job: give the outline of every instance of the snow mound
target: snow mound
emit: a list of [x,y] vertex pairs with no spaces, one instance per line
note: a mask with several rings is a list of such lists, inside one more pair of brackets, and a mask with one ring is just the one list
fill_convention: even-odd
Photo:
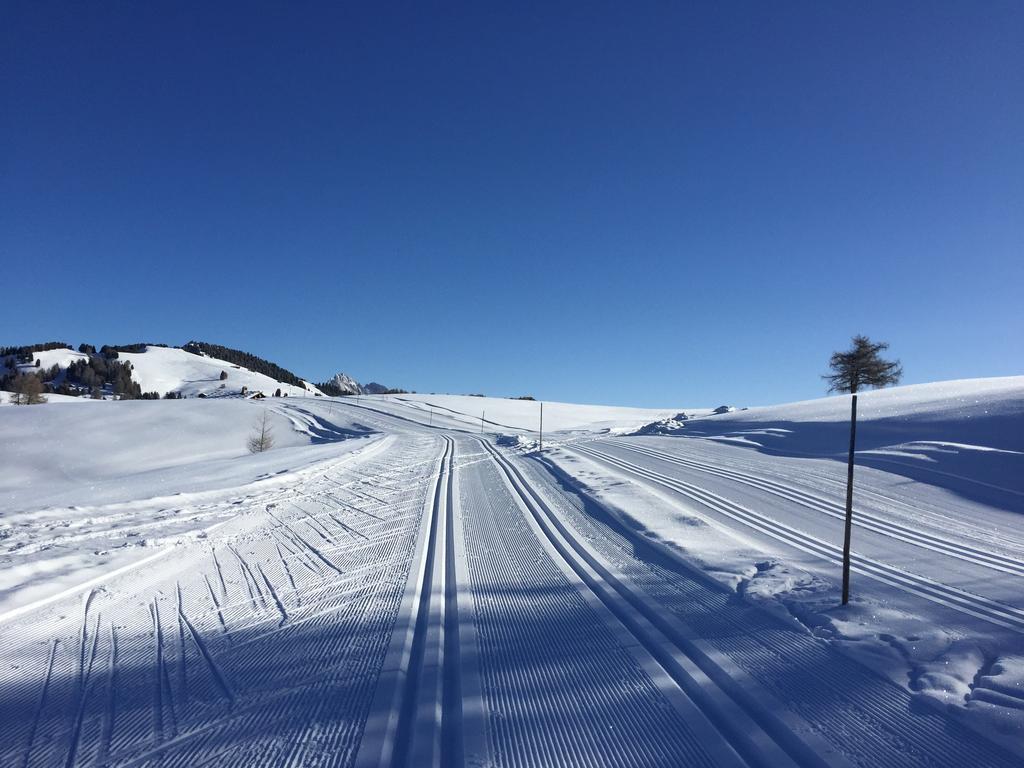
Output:
[[680,412],[674,416],[647,424],[629,434],[638,435],[671,435],[676,434],[684,429],[685,423],[689,420],[689,416],[685,412]]
[[521,434],[513,435],[497,435],[497,444],[503,447],[522,452],[530,452],[536,450],[539,446],[538,440]]

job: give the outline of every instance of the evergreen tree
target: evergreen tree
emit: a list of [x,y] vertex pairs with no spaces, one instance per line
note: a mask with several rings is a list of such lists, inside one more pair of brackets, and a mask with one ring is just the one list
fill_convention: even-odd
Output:
[[824,375],[830,392],[850,393],[852,397],[851,404],[851,423],[848,462],[843,559],[842,605],[847,605],[849,598],[850,558],[852,523],[852,506],[857,413],[857,392],[866,387],[878,388],[898,383],[902,375],[902,369],[899,361],[887,361],[879,355],[890,346],[885,342],[873,343],[867,336],[858,335],[852,338],[853,346],[848,351],[833,353],[829,363],[831,373]]

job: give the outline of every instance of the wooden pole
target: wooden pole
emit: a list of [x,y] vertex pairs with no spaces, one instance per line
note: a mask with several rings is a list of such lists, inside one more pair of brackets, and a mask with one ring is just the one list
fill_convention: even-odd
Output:
[[480,433],[483,434],[484,428],[484,423],[485,411],[482,411],[481,420]]
[[845,526],[842,576],[843,580],[842,589],[842,604],[846,605],[849,601],[850,581],[850,560],[852,525],[852,511],[855,447],[857,416],[857,395],[855,391],[852,395],[850,441],[848,459],[848,468],[845,516]]

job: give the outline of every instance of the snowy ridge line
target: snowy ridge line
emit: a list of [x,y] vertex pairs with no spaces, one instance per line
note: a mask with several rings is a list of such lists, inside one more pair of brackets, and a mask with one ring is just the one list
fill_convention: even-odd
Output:
[[[834,564],[841,563],[841,548],[746,508],[729,500],[693,485],[638,466],[589,447],[574,446],[573,450],[580,452],[687,497],[718,513],[782,542]],[[941,605],[1013,630],[1024,631],[1024,611],[959,589],[863,556],[852,552],[851,567],[854,571]]]
[[429,502],[421,521],[417,547],[396,620],[355,761],[356,768],[374,768],[378,766],[442,766],[451,744],[457,745],[458,712],[449,713],[445,705],[458,699],[458,692],[446,692],[444,672],[446,652],[457,652],[457,646],[444,636],[449,622],[447,592],[455,586],[448,583],[447,561],[455,441],[443,435],[443,449]]
[[[753,693],[741,685],[692,643],[681,623],[666,616],[664,611],[606,562],[596,550],[572,531],[515,466],[495,448],[478,438],[485,450],[494,460],[506,481],[529,512],[537,527],[585,586],[621,625],[636,644],[652,657],[658,668],[678,689],[688,706],[687,719],[699,717],[704,721],[706,746],[713,749],[716,742],[727,745],[733,762],[738,759],[751,766],[829,766],[846,768],[850,763],[801,719],[766,698],[763,692]],[[720,753],[718,759],[729,759]]]
[[[871,513],[857,510],[853,519],[854,525],[904,542],[999,571],[1024,576],[1024,561],[984,551],[968,545],[964,545],[887,520]],[[608,440],[609,444],[674,464],[738,482],[767,492],[840,520],[845,519],[845,510],[841,505],[808,492],[788,487],[772,480],[661,452],[642,446],[635,446],[624,441]]]

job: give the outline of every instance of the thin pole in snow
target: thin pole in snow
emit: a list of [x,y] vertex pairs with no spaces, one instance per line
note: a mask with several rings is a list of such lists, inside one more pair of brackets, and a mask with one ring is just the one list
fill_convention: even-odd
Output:
[[543,452],[543,401],[540,404],[540,417],[539,440],[539,452]]
[[484,428],[484,423],[485,411],[482,411],[481,420],[480,433],[483,434]]
[[432,426],[432,422],[433,408],[430,408],[430,415],[429,422],[428,426]]

